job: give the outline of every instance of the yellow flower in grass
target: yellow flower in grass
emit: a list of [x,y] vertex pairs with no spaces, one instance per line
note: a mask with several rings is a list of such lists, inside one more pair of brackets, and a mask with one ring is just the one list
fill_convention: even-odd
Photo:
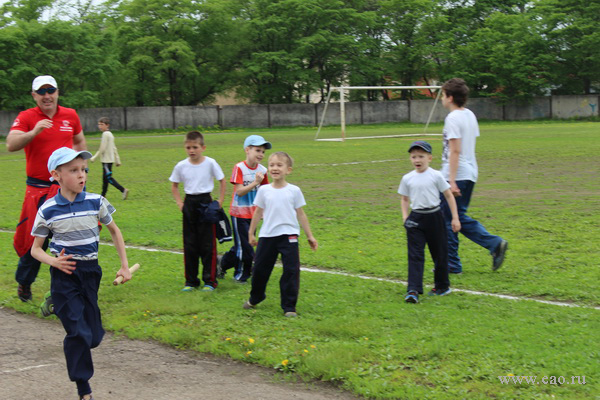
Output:
[[193,317],[193,319],[197,319],[198,318],[195,314]]
[[516,376],[514,374],[510,373],[508,374],[506,375],[508,376]]
[[245,354],[248,356],[252,354],[252,351],[249,351]]
[[249,338],[248,340],[250,344],[252,344],[256,341],[252,338]]
[[316,346],[314,345],[310,345],[310,348],[315,349],[316,349]]
[[228,337],[224,339],[227,341],[230,341],[232,339]]
[[281,363],[284,367],[288,365],[289,361],[290,360],[286,359],[281,362]]
[[308,353],[310,352],[306,349],[304,349],[304,353]]

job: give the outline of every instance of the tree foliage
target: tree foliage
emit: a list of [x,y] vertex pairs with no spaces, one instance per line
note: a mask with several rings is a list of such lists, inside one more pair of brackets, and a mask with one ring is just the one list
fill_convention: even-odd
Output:
[[[97,4],[91,0],[11,0],[0,6],[0,46],[3,56],[0,62],[0,108],[21,109],[32,105],[28,87],[35,74],[54,74],[59,80],[62,103],[75,107],[186,105],[209,103],[219,93],[232,92],[254,103],[285,103],[323,101],[330,87],[344,84],[377,86],[388,85],[434,84],[459,75],[470,84],[474,96],[490,96],[502,99],[524,99],[551,92],[563,94],[589,94],[600,89],[600,3],[580,0],[447,0],[441,1],[419,0],[110,0]],[[386,98],[386,92],[353,93],[355,101]]]

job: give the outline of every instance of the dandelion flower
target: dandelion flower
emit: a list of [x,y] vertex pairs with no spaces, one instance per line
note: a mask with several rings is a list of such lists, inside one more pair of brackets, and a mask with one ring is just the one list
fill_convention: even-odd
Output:
[[251,355],[252,353],[252,351],[249,351],[245,354],[247,355]]
[[248,340],[250,344],[252,344],[256,341],[252,338],[249,338]]
[[304,349],[305,354],[306,353],[308,353],[310,352],[306,349]]
[[310,346],[312,349],[316,349],[316,346],[315,345],[311,345]]
[[230,341],[232,339],[228,337],[224,339],[227,341]]
[[289,362],[289,361],[290,360],[286,359],[281,362],[281,363],[283,366],[287,366]]

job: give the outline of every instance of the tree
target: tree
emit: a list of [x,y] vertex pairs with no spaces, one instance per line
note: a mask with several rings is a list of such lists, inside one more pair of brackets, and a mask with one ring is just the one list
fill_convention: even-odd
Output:
[[245,30],[249,38],[249,47],[247,48],[240,73],[240,90],[253,101],[259,103],[289,103],[309,100],[309,95],[331,84],[339,84],[347,74],[351,63],[359,54],[356,29],[361,17],[355,9],[347,8],[341,0],[249,0],[244,2],[242,17],[246,24]]
[[541,20],[543,27],[542,36],[547,39],[550,51],[554,59],[550,65],[552,69],[552,80],[557,94],[591,94],[593,86],[600,91],[600,19],[600,3],[596,1],[570,0],[540,0],[534,10]]

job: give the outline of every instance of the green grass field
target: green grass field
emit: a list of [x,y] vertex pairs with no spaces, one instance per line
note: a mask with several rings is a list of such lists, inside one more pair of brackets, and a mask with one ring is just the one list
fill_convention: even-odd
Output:
[[[465,274],[451,278],[455,288],[565,302],[581,306],[572,308],[461,293],[412,305],[402,303],[405,287],[398,283],[303,271],[297,320],[283,319],[279,305],[278,281],[281,270],[276,269],[267,290],[268,299],[254,311],[241,310],[250,287],[234,284],[228,275],[214,293],[182,293],[183,271],[181,254],[129,249],[130,263],[139,262],[143,266],[132,282],[118,288],[110,284],[119,266],[115,249],[101,245],[100,259],[105,276],[100,295],[105,327],[117,333],[140,339],[151,338],[179,347],[245,360],[281,370],[284,376],[327,381],[365,397],[415,399],[469,399],[599,398],[600,298],[598,294],[600,247],[598,174],[600,170],[598,122],[544,122],[483,123],[477,149],[480,175],[470,207],[470,215],[510,242],[504,267],[492,273],[488,252],[462,237],[461,252]],[[273,143],[273,151],[286,150],[296,161],[289,181],[302,187],[308,204],[305,209],[320,247],[314,254],[303,240],[300,246],[303,265],[393,280],[407,279],[406,246],[397,190],[402,175],[411,170],[406,148],[416,137],[330,142],[314,142],[315,128],[252,130]],[[168,178],[174,165],[185,156],[182,135],[115,133],[124,166],[113,169],[115,178],[132,192],[125,202],[112,186],[106,196],[118,210],[114,216],[128,244],[179,251],[181,247],[181,216],[171,196]],[[22,304],[16,297],[14,270],[17,261],[10,232],[1,232],[0,305],[33,314],[50,282],[44,266],[34,287],[34,304]],[[0,190],[2,198],[1,229],[12,231],[18,219],[25,186],[24,153],[10,153],[0,149],[0,164],[8,173]],[[242,143],[250,130],[206,134],[207,155],[218,160],[227,177],[235,163],[244,158]],[[586,385],[501,384],[498,375],[539,376],[586,377]],[[424,127],[407,124],[349,127],[349,137],[422,132]],[[101,191],[101,165],[90,164],[88,191]],[[441,137],[425,137],[434,147],[434,168],[440,167]],[[88,146],[93,152],[99,147],[99,135],[88,135]],[[320,137],[339,137],[339,127],[329,127]],[[424,283],[432,284],[431,261],[427,262]],[[428,132],[441,132],[441,125],[434,125]],[[229,249],[229,243],[219,246],[219,253]],[[111,239],[107,231],[102,231],[103,240]]]

